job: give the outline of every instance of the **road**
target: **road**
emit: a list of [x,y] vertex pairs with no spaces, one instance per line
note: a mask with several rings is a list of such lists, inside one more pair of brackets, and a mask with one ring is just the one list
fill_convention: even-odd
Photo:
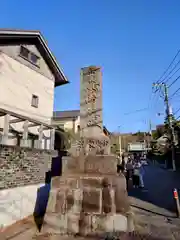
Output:
[[163,208],[170,211],[174,211],[175,213],[175,206],[173,196],[173,189],[175,188],[179,189],[179,195],[180,193],[180,173],[174,173],[174,172],[163,169],[157,166],[153,166],[152,164],[149,164],[149,166],[146,166],[145,169],[144,181],[147,192],[134,189],[129,192],[130,196],[131,195],[153,204],[161,208]]
[[130,189],[129,193],[131,205],[135,214],[136,229],[141,233],[147,235],[151,235],[151,237],[158,237],[158,239],[180,240],[180,219],[176,219],[176,210],[173,197],[173,191],[174,187],[180,190],[180,173],[176,173],[163,169],[157,166],[150,164],[145,167],[145,171],[144,180],[147,191],[143,191],[139,189]]

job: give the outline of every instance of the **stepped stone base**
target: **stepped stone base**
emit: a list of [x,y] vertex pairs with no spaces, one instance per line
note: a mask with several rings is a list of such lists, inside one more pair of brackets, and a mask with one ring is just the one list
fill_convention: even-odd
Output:
[[75,157],[67,156],[62,158],[63,164],[63,171],[62,169],[63,174],[67,175],[73,173],[85,173],[98,175],[105,174],[111,174],[116,175],[117,171],[117,160],[115,156],[113,155],[94,155],[96,156],[91,155],[83,156],[85,155],[81,155],[77,157]]
[[67,163],[62,177],[56,177],[52,179],[51,190],[43,226],[41,232],[41,234],[49,232],[56,234],[78,234],[82,235],[101,234],[107,232],[125,232],[134,230],[131,223],[130,210],[130,206],[126,189],[126,181],[124,175],[116,176],[116,166],[115,158],[112,156],[88,156],[85,157],[83,166],[79,165],[82,159],[75,158],[71,159],[66,157]]

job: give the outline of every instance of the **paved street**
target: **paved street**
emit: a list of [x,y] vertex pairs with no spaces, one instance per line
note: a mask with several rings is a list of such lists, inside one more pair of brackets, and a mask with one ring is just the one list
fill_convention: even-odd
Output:
[[180,173],[174,173],[174,172],[163,169],[157,166],[154,166],[150,164],[150,165],[145,167],[145,174],[144,178],[145,186],[146,187],[148,191],[146,192],[135,190],[130,191],[130,195],[153,204],[161,208],[172,211],[175,211],[175,208],[173,196],[173,189],[174,187],[178,189],[179,189],[179,195],[180,193]]
[[135,220],[136,228],[140,233],[154,237],[159,237],[156,239],[180,239],[180,220],[176,218],[174,201],[173,198],[173,188],[175,187],[180,190],[180,174],[174,173],[170,171],[165,170],[157,166],[155,166],[151,165],[145,167],[145,172],[144,180],[147,191],[142,191],[138,189],[133,189],[129,191],[130,198],[132,207],[135,214]]

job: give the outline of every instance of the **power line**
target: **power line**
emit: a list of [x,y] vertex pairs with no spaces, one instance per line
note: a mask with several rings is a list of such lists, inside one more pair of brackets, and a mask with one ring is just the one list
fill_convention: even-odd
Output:
[[180,86],[170,97],[171,100],[172,98],[180,89]]
[[[164,83],[162,82],[171,74],[174,69],[173,67],[173,70],[171,70],[168,76],[166,76],[162,81],[162,79],[164,76],[168,71],[171,67],[175,60],[179,54],[180,52],[180,48],[172,60],[167,68],[163,73],[159,79],[159,80],[156,81],[157,85],[158,84]],[[160,88],[157,88],[154,93],[155,93],[160,90],[158,89]],[[175,65],[176,68],[177,64],[179,64],[180,61],[178,61],[179,62]]]
[[179,54],[180,53],[180,49],[179,49],[176,55],[175,55],[173,59],[166,70],[164,72],[160,78],[157,82],[157,83],[161,83],[160,82],[163,77],[167,72],[170,68],[175,60]]
[[179,75],[168,87],[170,88],[176,81],[177,83],[177,81],[180,77]]
[[175,111],[174,115],[178,113],[180,110],[180,108],[179,108]]
[[[177,69],[175,68],[180,64],[180,60],[179,60],[174,67],[169,73],[169,75],[164,78],[160,83],[164,83],[163,82],[167,83],[169,80],[169,78],[167,81],[167,77],[175,70],[173,69]],[[173,76],[173,75],[172,74],[172,76]],[[165,82],[165,80],[166,80],[166,81]]]
[[127,115],[139,112],[148,110],[148,108],[142,108],[144,109],[140,109],[126,113],[123,115]]

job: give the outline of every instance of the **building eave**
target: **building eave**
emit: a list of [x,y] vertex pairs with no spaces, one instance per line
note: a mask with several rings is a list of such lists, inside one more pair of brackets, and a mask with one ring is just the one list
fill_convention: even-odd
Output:
[[39,50],[48,66],[55,77],[55,87],[65,84],[69,82],[63,71],[59,65],[56,59],[49,48],[43,36],[40,31],[19,30],[15,29],[16,30],[11,29],[0,29],[0,45],[5,45],[14,44],[22,42],[22,44],[24,43],[35,44],[38,49]]

